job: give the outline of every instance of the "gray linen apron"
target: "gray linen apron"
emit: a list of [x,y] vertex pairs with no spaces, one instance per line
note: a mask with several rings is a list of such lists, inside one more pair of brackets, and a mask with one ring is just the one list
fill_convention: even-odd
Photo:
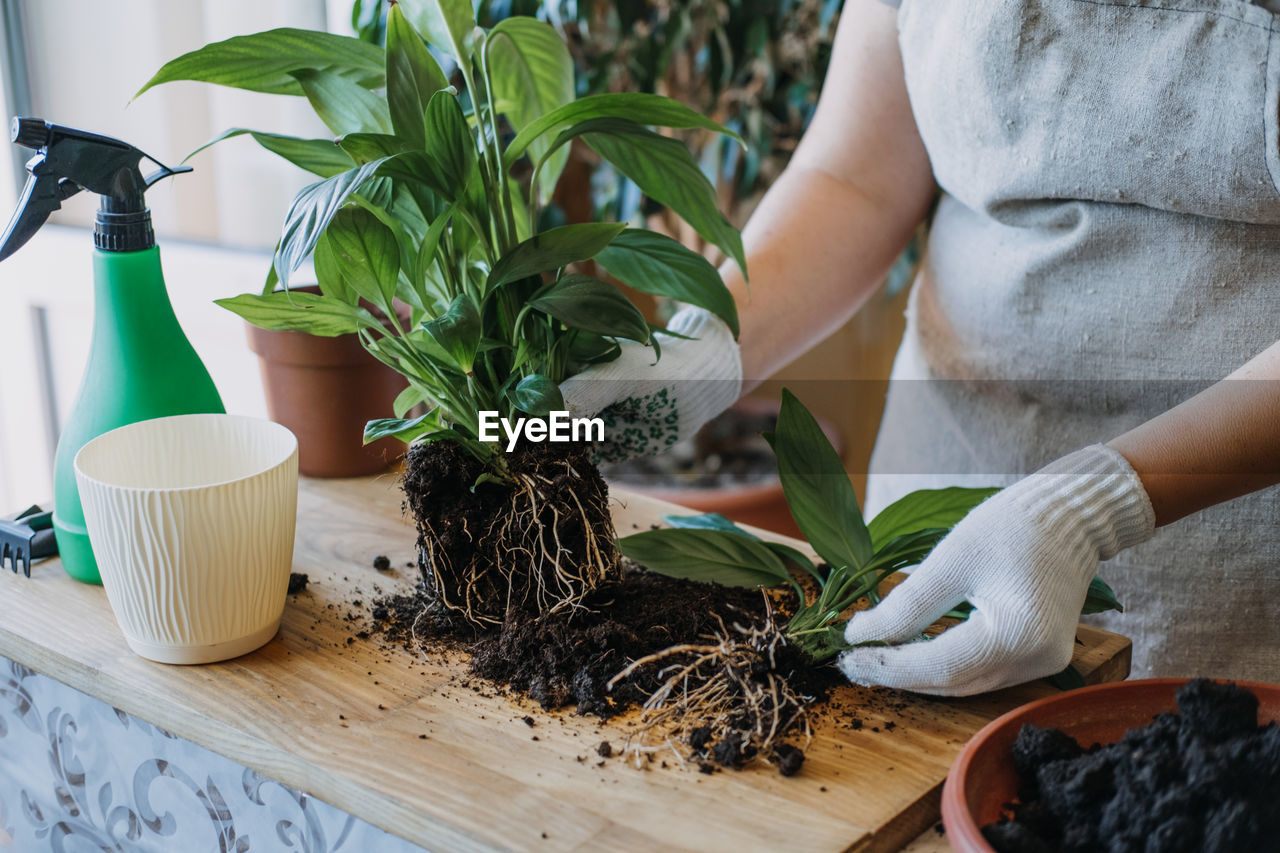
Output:
[[[1280,27],[1272,12],[1242,0],[904,0],[898,12],[900,43],[912,109],[943,194],[908,310],[908,321],[871,467],[867,510],[874,512],[908,490],[954,483],[1007,483],[1074,449],[1110,439],[1216,381],[1280,338]],[[1128,611],[1092,619],[1135,640],[1133,676],[1206,675],[1280,681],[1280,490],[1270,489],[1197,514],[1157,531],[1155,538],[1100,567]]]

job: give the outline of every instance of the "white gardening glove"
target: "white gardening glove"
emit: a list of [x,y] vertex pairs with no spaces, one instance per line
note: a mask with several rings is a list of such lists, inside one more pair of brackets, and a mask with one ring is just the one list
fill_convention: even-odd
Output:
[[689,306],[677,311],[666,328],[691,340],[667,336],[661,337],[661,357],[655,365],[655,349],[631,341],[620,341],[621,355],[611,362],[595,365],[559,385],[570,417],[600,417],[605,421],[605,442],[592,449],[597,462],[612,462],[657,453],[696,432],[702,425],[734,403],[741,393],[742,369],[738,345],[726,323],[704,309]]
[[[842,654],[838,665],[852,682],[947,696],[972,695],[1055,674],[1070,664],[1081,607],[1099,562],[1153,536],[1154,512],[1138,476],[1120,453],[1103,445],[1092,445],[1064,457],[1007,488],[978,506],[947,535],[921,565],[874,609],[854,615],[844,634],[850,645],[877,640],[904,645],[856,648]],[[947,611],[967,599],[975,608],[967,620],[933,639],[908,642]]]

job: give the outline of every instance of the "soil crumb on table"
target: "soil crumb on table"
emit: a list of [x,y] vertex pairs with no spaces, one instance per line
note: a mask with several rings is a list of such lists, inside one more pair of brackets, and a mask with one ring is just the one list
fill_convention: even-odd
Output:
[[1257,726],[1258,700],[1251,692],[1235,685],[1195,679],[1177,692],[1178,713],[1162,713],[1146,726],[1129,730],[1118,743],[1086,749],[1060,730],[1025,725],[1013,745],[1013,759],[1020,778],[1019,803],[1012,804],[1012,816],[982,827],[985,838],[1001,853],[1127,851],[1170,853],[1197,851],[1245,853],[1280,850],[1280,730],[1275,723]]
[[305,590],[309,582],[309,577],[306,573],[291,572],[290,575],[287,588],[287,594],[295,594]]

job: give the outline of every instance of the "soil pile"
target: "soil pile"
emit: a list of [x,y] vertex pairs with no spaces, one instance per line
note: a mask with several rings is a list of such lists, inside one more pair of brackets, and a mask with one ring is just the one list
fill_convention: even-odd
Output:
[[[374,628],[384,639],[416,651],[424,644],[459,646],[471,654],[471,673],[529,696],[549,710],[575,706],[578,713],[608,718],[641,705],[677,671],[698,660],[695,652],[664,653],[677,646],[701,647],[725,631],[760,631],[768,624],[770,611],[783,612],[795,605],[791,593],[772,593],[768,603],[760,591],[722,587],[656,575],[623,560],[621,577],[600,587],[569,614],[537,615],[512,607],[500,627],[484,630],[440,616],[425,591],[375,600],[373,607]],[[820,700],[839,679],[834,669],[810,667],[793,646],[777,650],[772,659],[738,667],[733,676],[744,686],[784,683],[807,701]],[[716,765],[737,768],[757,757],[748,739],[728,725],[685,734],[685,743],[693,760],[709,772]],[[787,776],[798,771],[804,759],[802,747],[779,739],[765,757]],[[616,676],[635,662],[660,654],[661,658],[633,668],[622,679]]]
[[1021,780],[1020,803],[1012,805],[1013,817],[982,827],[985,838],[1001,853],[1124,851],[1170,853],[1181,851],[1219,851],[1233,853],[1275,850],[1280,831],[1280,730],[1275,724],[1257,726],[1258,698],[1237,685],[1198,680],[1190,682],[1177,693],[1178,713],[1159,714],[1150,725],[1128,731],[1119,743],[1085,749],[1062,731],[1024,725],[1013,747],[1013,758]]
[[764,616],[761,592],[725,588],[659,576],[630,566],[622,579],[599,589],[583,602],[584,608],[565,619],[551,619],[512,609],[500,630],[478,637],[472,648],[472,672],[527,694],[548,709],[576,705],[579,713],[609,717],[646,699],[659,685],[650,668],[642,668],[608,689],[608,682],[633,661],[675,645],[696,641],[718,628],[717,616],[726,621],[755,622]]

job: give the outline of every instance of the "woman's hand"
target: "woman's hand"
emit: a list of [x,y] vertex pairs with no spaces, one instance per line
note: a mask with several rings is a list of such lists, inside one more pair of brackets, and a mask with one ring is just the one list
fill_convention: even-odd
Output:
[[605,423],[605,443],[592,449],[595,460],[605,463],[661,452],[682,439],[692,436],[704,423],[737,401],[742,385],[742,367],[738,344],[726,324],[707,310],[690,306],[677,312],[666,328],[682,337],[663,336],[660,360],[653,348],[627,341],[620,342],[622,353],[617,359],[591,367],[563,382],[560,388],[571,417],[601,417]]
[[[839,667],[853,683],[887,686],[938,695],[972,695],[1058,673],[1070,663],[1080,610],[1099,562],[1153,535],[1153,509],[1138,475],[1119,452],[1099,444],[1072,453],[1007,488],[977,507],[938,545],[928,558],[876,608],[856,614],[847,625],[845,639],[851,644],[879,641],[900,645],[855,648],[840,656]],[[949,610],[967,599],[975,608],[967,620],[931,640],[909,641]]]

